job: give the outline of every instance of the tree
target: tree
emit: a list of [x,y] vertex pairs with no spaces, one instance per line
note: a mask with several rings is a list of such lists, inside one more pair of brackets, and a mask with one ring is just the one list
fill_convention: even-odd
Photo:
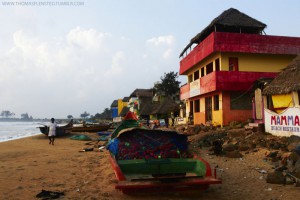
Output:
[[94,118],[99,119],[105,119],[109,120],[113,117],[110,116],[112,116],[111,112],[112,113],[111,109],[105,108],[103,112],[100,114],[99,113],[95,114]]
[[85,111],[85,112],[80,115],[80,117],[85,118],[89,116],[90,114]]
[[68,115],[67,117],[68,119],[72,119],[74,117],[72,115]]
[[178,73],[172,72],[168,72],[170,73],[164,73],[164,75],[165,76],[161,77],[161,82],[156,84],[154,87],[154,91],[161,95],[170,96],[178,95],[179,94],[180,86],[179,88],[180,82],[176,79],[178,79]]
[[101,118],[101,114],[97,113],[96,113],[94,117],[94,118],[99,119]]
[[25,113],[21,114],[21,119],[23,119],[28,120],[29,118],[29,117],[28,113]]
[[1,116],[4,118],[8,118],[14,115],[15,114],[7,110],[5,110],[1,112]]

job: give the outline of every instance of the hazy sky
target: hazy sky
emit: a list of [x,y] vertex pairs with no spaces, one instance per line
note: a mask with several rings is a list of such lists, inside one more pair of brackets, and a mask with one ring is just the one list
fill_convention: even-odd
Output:
[[[93,115],[102,112],[105,108],[109,108],[113,100],[129,95],[137,88],[151,88],[154,82],[159,81],[161,76],[170,71],[179,72],[179,55],[190,39],[202,30],[216,17],[224,11],[232,7],[266,24],[265,32],[269,35],[280,35],[300,37],[300,2],[296,0],[170,0],[52,0],[52,2],[79,2],[84,5],[75,6],[69,5],[50,5],[46,6],[38,5],[39,2],[51,2],[51,0],[0,0],[0,105],[0,111],[7,110],[15,113],[18,118],[23,113],[27,113],[35,118],[64,118],[70,114],[77,118],[85,111]],[[35,2],[35,5],[24,5],[24,2]],[[186,83],[186,77],[179,77],[182,83]],[[8,2],[16,5],[4,5]]]

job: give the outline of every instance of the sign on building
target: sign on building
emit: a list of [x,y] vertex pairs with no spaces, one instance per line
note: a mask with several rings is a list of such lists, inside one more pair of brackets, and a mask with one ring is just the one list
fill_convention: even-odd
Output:
[[284,136],[288,137],[292,135],[300,136],[300,107],[290,107],[283,111],[282,113],[278,114],[267,109],[265,109],[265,131],[274,135],[279,136]]
[[190,83],[190,97],[194,97],[195,96],[200,95],[200,79],[198,79]]

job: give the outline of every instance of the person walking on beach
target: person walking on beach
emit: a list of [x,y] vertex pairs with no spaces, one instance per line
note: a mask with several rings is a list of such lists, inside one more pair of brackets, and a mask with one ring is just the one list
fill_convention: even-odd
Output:
[[55,119],[53,118],[51,118],[51,123],[49,125],[49,133],[48,131],[49,144],[55,145],[54,144],[54,142],[56,134],[56,130],[57,124],[55,123]]

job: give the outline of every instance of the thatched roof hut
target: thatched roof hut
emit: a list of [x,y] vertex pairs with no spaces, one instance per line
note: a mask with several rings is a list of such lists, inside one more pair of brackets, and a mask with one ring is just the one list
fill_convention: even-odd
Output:
[[130,110],[130,108],[128,107],[123,107],[119,115],[119,116],[124,117],[125,117],[125,116]]
[[167,98],[165,99],[159,104],[154,105],[152,109],[152,113],[150,114],[168,114],[172,112],[174,112],[178,110],[179,110],[179,104],[177,104],[174,100]]
[[163,102],[157,103],[149,102],[145,103],[141,109],[140,110],[140,115],[154,115],[169,114],[172,112],[178,111],[179,109],[179,103],[178,105],[175,101],[168,98],[167,98],[162,101]]
[[180,58],[186,51],[188,49],[194,44],[198,44],[206,38],[210,33],[215,32],[225,32],[240,33],[257,34],[261,34],[264,29],[265,29],[267,25],[243,13],[236,9],[232,8],[226,10],[217,17],[204,29],[194,37],[190,40],[190,42],[184,49],[181,53]]
[[131,93],[130,97],[152,97],[153,95],[153,90],[151,89],[136,89]]
[[269,84],[266,87],[263,91],[263,95],[287,94],[288,94],[292,92],[300,91],[300,55],[298,55],[286,68],[282,70],[274,80]]
[[153,98],[149,99],[151,98],[147,98],[143,99],[143,101],[140,107],[139,115],[140,114],[141,115],[150,115],[152,111],[153,106],[152,99]]

